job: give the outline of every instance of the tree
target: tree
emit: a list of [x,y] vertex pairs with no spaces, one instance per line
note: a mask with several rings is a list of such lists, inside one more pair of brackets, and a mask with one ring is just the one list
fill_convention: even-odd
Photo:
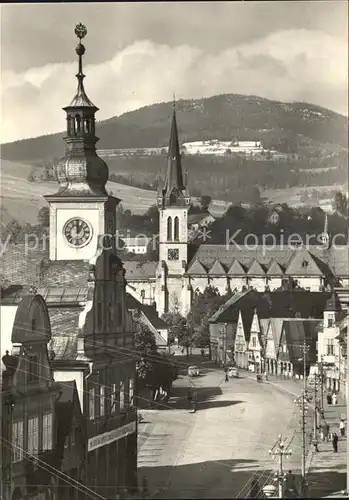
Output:
[[168,325],[169,329],[169,333],[168,338],[169,344],[173,344],[177,338],[178,342],[181,346],[185,340],[187,336],[187,320],[177,311],[173,312],[168,312],[163,315],[162,318]]
[[214,287],[206,287],[203,293],[199,291],[195,293],[192,306],[191,312],[188,317],[188,322],[193,332],[192,340],[194,345],[201,347],[206,347],[210,345],[209,319],[219,308],[222,305],[232,296],[232,292],[229,292],[223,296],[219,294],[218,289]]
[[11,241],[16,244],[19,243],[21,234],[22,232],[22,228],[21,224],[17,221],[13,219],[13,220],[9,222],[6,226],[5,230],[5,234],[10,234],[11,236]]
[[334,210],[335,210],[342,215],[348,216],[348,212],[349,204],[348,199],[345,193],[340,192],[336,192],[334,198],[333,202],[333,206]]
[[212,197],[209,195],[202,195],[201,198],[200,203],[202,212],[208,212],[209,206],[212,200]]
[[39,210],[37,218],[38,222],[39,225],[43,227],[49,227],[49,208],[45,206]]
[[134,337],[134,344],[137,354],[136,368],[138,387],[141,388],[153,384],[153,372],[154,368],[153,363],[153,357],[157,350],[155,337],[149,328],[145,326],[136,319],[135,323],[136,329]]

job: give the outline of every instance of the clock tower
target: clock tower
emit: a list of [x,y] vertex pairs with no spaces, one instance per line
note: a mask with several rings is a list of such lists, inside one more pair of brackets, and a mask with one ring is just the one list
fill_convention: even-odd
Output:
[[78,57],[77,90],[75,96],[69,105],[63,108],[66,113],[67,127],[65,139],[65,155],[59,162],[56,170],[59,189],[56,194],[45,196],[50,208],[50,260],[88,260],[95,255],[98,245],[98,240],[108,234],[114,237],[116,229],[116,207],[119,202],[117,198],[108,196],[105,186],[108,180],[108,168],[105,162],[97,155],[96,146],[98,139],[95,134],[95,113],[99,110],[88,98],[85,91],[83,81],[85,76],[82,69],[82,58],[85,52],[85,48],[81,41],[86,35],[86,28],[82,25],[78,25],[74,31],[79,40],[76,50]]
[[186,179],[184,182],[181,161],[175,105],[173,111],[167,163],[167,171],[164,189],[158,194],[157,203],[160,212],[159,243],[159,268],[158,275],[161,274],[161,288],[158,292],[161,296],[159,312],[164,312],[173,309],[173,302],[178,303],[183,302],[183,287],[182,278],[186,271],[188,256],[188,211],[190,207],[190,199]]

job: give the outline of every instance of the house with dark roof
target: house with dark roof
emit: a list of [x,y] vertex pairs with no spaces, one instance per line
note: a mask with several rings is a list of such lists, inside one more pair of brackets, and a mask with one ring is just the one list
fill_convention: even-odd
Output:
[[334,291],[329,298],[324,309],[323,320],[319,325],[318,338],[318,360],[319,366],[322,366],[322,371],[324,375],[326,387],[330,390],[341,391],[341,379],[345,370],[345,361],[342,355],[342,351],[339,339],[342,320],[347,317],[347,312],[343,308],[336,291]]
[[157,313],[155,304],[151,305],[143,304],[136,299],[131,295],[127,293],[126,300],[127,308],[131,313],[133,321],[149,329],[154,335],[157,347],[159,351],[168,351],[168,326],[166,322],[161,319]]
[[264,370],[275,374],[279,373],[277,363],[283,319],[299,317],[306,319],[312,319],[321,320],[326,303],[330,295],[328,292],[283,291],[277,292],[257,292],[253,290],[234,294],[210,319],[211,349],[212,355],[221,360],[222,356],[221,352],[225,345],[224,331],[228,332],[227,336],[228,342],[228,352],[231,352],[237,366],[255,371]]
[[[86,473],[85,462],[87,454],[87,437],[85,420],[82,413],[75,380],[59,383],[60,393],[55,403],[56,417],[56,423],[55,427],[56,435],[56,447],[60,462],[60,470],[73,481],[86,484]],[[58,481],[57,490],[57,500],[76,500],[77,497],[82,498],[83,491],[78,491],[65,481],[62,476]]]
[[[309,376],[311,366],[315,365],[317,357],[317,331],[319,320],[313,319],[291,318],[285,318],[282,323],[280,339],[280,343],[278,351],[277,364],[277,375],[304,377],[304,367],[305,369],[305,376]],[[304,349],[305,351],[305,364],[304,361]]]

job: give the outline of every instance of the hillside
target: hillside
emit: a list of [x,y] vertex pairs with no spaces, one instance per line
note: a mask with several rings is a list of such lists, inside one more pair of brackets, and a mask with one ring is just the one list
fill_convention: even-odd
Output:
[[[32,167],[27,164],[20,164],[2,160],[1,165],[0,215],[0,223],[5,226],[10,220],[14,219],[22,223],[36,224],[39,209],[47,204],[43,196],[57,191],[57,182],[29,182],[25,177]],[[155,203],[157,192],[112,182],[108,182],[107,187],[108,191],[112,191],[113,195],[121,199],[124,209],[129,209],[135,214],[142,214]],[[292,206],[302,206],[301,198],[302,194],[308,188],[290,188],[275,190],[264,190],[261,194],[271,202],[287,202]],[[210,210],[214,216],[219,217],[223,215],[229,204],[223,201],[213,199]],[[343,185],[337,184],[332,184],[328,186],[318,186],[319,191],[343,190]],[[199,200],[193,198],[194,202]]]
[[[300,153],[305,156],[311,157],[320,150],[329,154],[348,148],[348,121],[346,117],[321,107],[305,103],[284,103],[253,96],[247,96],[232,94],[226,94],[203,99],[181,100],[177,102],[179,132],[181,142],[212,139],[227,140],[261,140],[266,149],[274,146],[281,150]],[[100,122],[96,128],[100,140],[98,144],[99,149],[126,148],[162,147],[168,143],[172,103],[159,103]],[[61,133],[9,143],[1,146],[1,158],[17,162],[31,162],[49,157],[59,157],[64,153],[63,132]],[[65,120],[62,111],[62,128]]]

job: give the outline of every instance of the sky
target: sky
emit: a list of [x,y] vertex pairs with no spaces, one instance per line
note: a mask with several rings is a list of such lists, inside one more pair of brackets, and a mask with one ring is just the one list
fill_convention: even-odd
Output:
[[253,2],[247,0],[243,2],[192,2],[96,3],[1,4],[1,120],[0,143],[62,131],[65,127],[65,115],[61,108],[70,102],[75,94],[77,65],[75,25],[80,22],[86,25],[88,33],[83,43],[87,49],[84,58],[85,88],[88,96],[99,109],[96,119],[101,120],[154,103],[171,101],[174,91],[177,99],[200,98],[225,93],[238,93],[285,101],[305,101],[323,106],[343,114],[348,115],[348,5],[346,1],[289,1]]

